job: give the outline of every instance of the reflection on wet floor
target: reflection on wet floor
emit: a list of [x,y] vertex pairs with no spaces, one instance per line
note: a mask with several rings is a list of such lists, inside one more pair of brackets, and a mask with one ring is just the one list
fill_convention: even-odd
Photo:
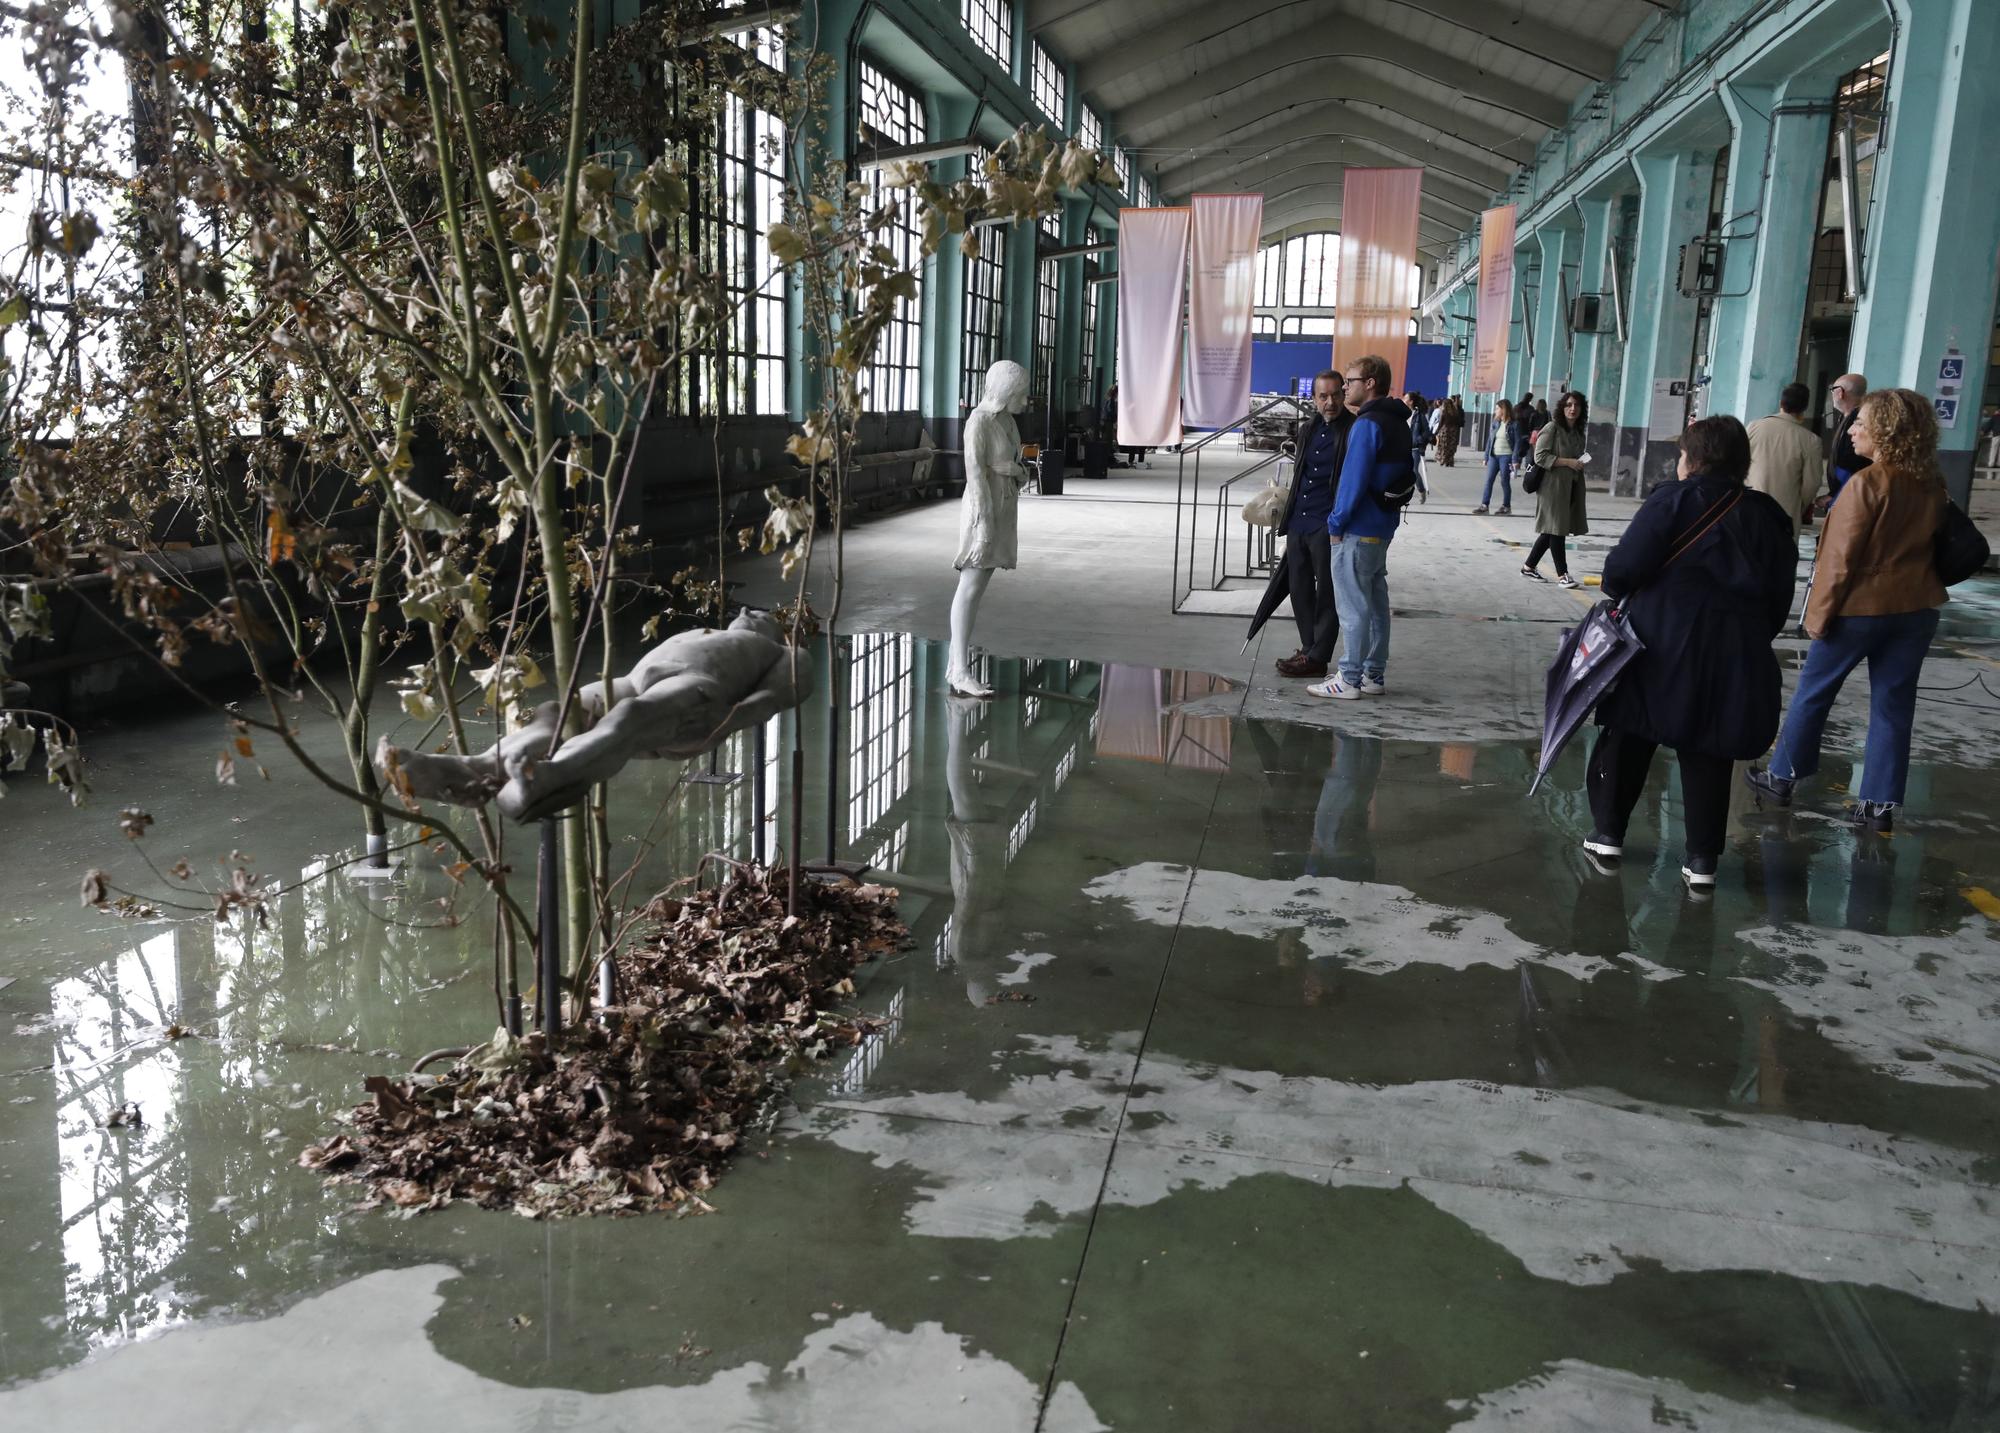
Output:
[[[802,712],[737,735],[683,787],[648,881],[692,869],[702,851],[780,852],[790,839],[793,721],[805,745],[804,849],[874,866],[902,888],[913,948],[866,971],[858,1001],[886,1019],[870,1040],[797,1084],[783,1117],[714,1191],[715,1217],[539,1223],[460,1208],[417,1220],[356,1213],[293,1160],[368,1075],[493,1025],[488,928],[448,914],[451,881],[423,867],[378,887],[326,873],[336,812],[277,800],[248,822],[280,884],[268,924],[104,926],[24,868],[0,869],[0,1031],[1,1426],[62,1428],[257,1427],[309,1405],[326,1426],[972,1428],[1309,1428],[1502,1428],[1902,1429],[2000,1426],[2000,1075],[1996,775],[1989,766],[1919,766],[1906,831],[1865,840],[1828,818],[1851,771],[1830,756],[1824,808],[1738,813],[1716,898],[1692,902],[1677,879],[1678,799],[1658,783],[1634,820],[1626,871],[1600,878],[1574,852],[1587,821],[1578,748],[1532,802],[1522,745],[1403,743],[1220,713],[1227,684],[1203,675],[1070,661],[985,660],[995,702],[949,699],[937,646],[885,633],[844,639],[835,679]],[[17,786],[7,833],[67,859],[78,819]],[[241,813],[195,794],[161,824],[197,847],[244,844]],[[677,767],[637,768],[619,835],[634,851]],[[197,765],[209,732],[174,738]]]

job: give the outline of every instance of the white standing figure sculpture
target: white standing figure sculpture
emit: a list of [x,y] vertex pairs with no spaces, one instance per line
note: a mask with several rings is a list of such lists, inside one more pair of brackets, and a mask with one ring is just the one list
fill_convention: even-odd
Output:
[[963,443],[966,480],[961,509],[960,541],[955,563],[959,580],[951,611],[951,630],[947,680],[951,693],[988,700],[993,694],[973,673],[971,635],[980,602],[995,570],[1017,566],[1018,496],[1028,477],[1021,459],[1021,442],[1013,415],[1025,411],[1030,387],[1029,374],[1020,364],[1003,359],[988,368],[982,400],[967,420]]
[[607,781],[634,757],[691,759],[708,752],[729,735],[801,704],[811,687],[811,658],[790,646],[777,622],[767,614],[745,610],[726,629],[687,631],[666,639],[643,656],[625,677],[613,678],[609,702],[602,681],[580,687],[576,700],[589,727],[549,750],[559,713],[558,702],[542,703],[531,720],[477,756],[431,754],[395,747],[384,734],[375,753],[375,767],[386,784],[409,797],[472,807],[496,799],[503,814],[517,822],[535,821],[581,801],[593,785]]

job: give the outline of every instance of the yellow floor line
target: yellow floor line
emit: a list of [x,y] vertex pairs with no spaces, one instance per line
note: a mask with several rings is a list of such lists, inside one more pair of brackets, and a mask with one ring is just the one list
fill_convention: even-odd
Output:
[[2000,920],[2000,898],[1983,887],[1965,887],[1959,893],[1977,910],[1990,919]]

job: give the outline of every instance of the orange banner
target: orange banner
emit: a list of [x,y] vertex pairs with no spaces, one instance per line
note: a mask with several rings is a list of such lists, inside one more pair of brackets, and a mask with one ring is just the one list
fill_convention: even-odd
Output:
[[1388,361],[1392,376],[1391,392],[1402,392],[1414,299],[1412,293],[1422,175],[1422,168],[1348,168],[1344,178],[1332,367],[1341,371],[1363,356],[1376,354]]
[[1499,394],[1503,389],[1511,324],[1516,226],[1516,206],[1509,204],[1482,211],[1476,316],[1469,390],[1475,393]]

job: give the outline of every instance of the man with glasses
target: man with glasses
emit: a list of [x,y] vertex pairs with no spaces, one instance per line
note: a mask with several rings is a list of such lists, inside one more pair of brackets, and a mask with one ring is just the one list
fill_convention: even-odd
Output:
[[[1348,439],[1332,509],[1326,521],[1331,546],[1333,579],[1345,641],[1338,672],[1307,690],[1316,695],[1344,700],[1385,695],[1390,612],[1386,575],[1387,548],[1400,523],[1401,506],[1414,494],[1414,468],[1410,435],[1411,410],[1389,392],[1392,376],[1387,360],[1371,354],[1348,365],[1344,381],[1345,402],[1358,409]],[[1394,490],[1394,505],[1384,500]]]
[[1295,468],[1292,489],[1283,527],[1290,601],[1300,637],[1300,650],[1276,663],[1279,674],[1290,678],[1326,677],[1340,629],[1331,566],[1331,542],[1327,527],[1353,416],[1343,402],[1341,375],[1329,369],[1314,378],[1312,393],[1314,416],[1302,424],[1295,437]]
[[1835,426],[1828,471],[1827,495],[1815,509],[1823,513],[1837,497],[1842,486],[1852,474],[1869,463],[1854,450],[1849,431],[1862,400],[1868,391],[1866,378],[1858,373],[1843,374],[1830,388],[1830,399],[1839,416]]

